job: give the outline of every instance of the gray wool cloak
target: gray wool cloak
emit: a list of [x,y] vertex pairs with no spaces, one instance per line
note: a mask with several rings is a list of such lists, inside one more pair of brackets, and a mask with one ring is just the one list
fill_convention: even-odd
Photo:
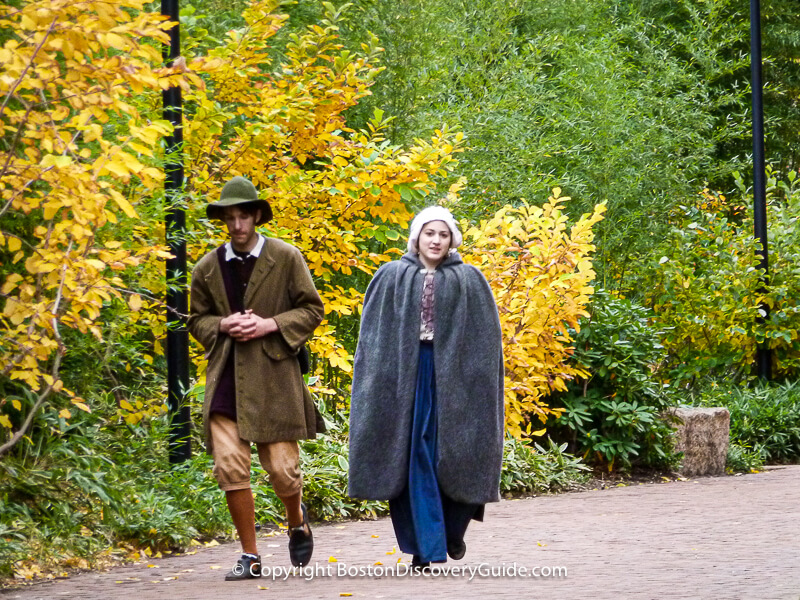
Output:
[[[440,487],[446,495],[457,501],[476,504],[498,501],[504,437],[504,374],[501,330],[496,304],[487,281],[477,268],[463,263],[459,255],[453,251],[438,267],[435,274],[434,318],[435,322],[434,359],[438,424],[436,466]],[[350,446],[349,495],[357,498],[386,500],[398,497],[407,483],[411,432],[420,342],[421,303],[424,278],[423,265],[415,254],[406,254],[402,259],[382,266],[369,285],[365,296],[359,339],[354,362],[350,422]]]

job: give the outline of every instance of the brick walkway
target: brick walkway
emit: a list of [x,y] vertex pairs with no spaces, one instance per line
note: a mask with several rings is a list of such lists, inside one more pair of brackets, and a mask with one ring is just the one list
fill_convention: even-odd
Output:
[[[390,520],[315,526],[315,577],[226,583],[221,579],[239,555],[236,544],[201,549],[195,554],[156,560],[151,563],[125,566],[103,573],[86,573],[67,579],[0,593],[0,599],[166,599],[177,600],[229,598],[331,599],[345,597],[379,599],[435,598],[450,599],[464,598],[577,599],[707,599],[800,600],[800,466],[777,467],[760,474],[633,486],[501,502],[487,507],[485,523],[474,523],[467,535],[468,552],[464,560],[446,565],[479,570],[479,574],[430,577],[341,575],[348,571],[393,566],[401,573],[410,560],[406,556],[398,568]],[[265,567],[272,570],[289,566],[285,536],[259,539]],[[512,575],[514,567],[567,570],[567,577],[525,577]]]

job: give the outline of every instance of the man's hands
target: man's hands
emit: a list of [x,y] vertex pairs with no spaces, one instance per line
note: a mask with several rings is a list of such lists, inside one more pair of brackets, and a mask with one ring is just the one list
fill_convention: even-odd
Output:
[[228,335],[238,341],[247,341],[268,335],[279,330],[276,321],[272,318],[263,318],[253,313],[249,308],[245,313],[235,313],[223,318],[220,322],[220,332]]

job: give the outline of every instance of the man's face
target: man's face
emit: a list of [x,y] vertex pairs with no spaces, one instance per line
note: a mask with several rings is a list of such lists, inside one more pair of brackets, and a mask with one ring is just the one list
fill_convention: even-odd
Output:
[[251,250],[255,247],[257,240],[257,236],[255,230],[255,224],[260,218],[260,210],[257,210],[254,214],[244,211],[238,206],[224,207],[223,221],[227,227],[231,242],[234,249],[241,252],[247,252]]

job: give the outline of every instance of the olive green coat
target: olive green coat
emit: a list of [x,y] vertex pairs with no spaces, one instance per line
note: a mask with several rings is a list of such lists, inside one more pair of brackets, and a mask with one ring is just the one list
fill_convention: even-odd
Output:
[[299,250],[279,240],[267,238],[255,265],[244,296],[244,306],[263,318],[274,318],[279,328],[278,332],[246,342],[236,342],[228,336],[219,332],[219,322],[231,313],[216,250],[208,252],[193,269],[188,327],[191,334],[204,348],[208,362],[203,412],[206,441],[210,440],[208,427],[210,406],[229,351],[235,350],[235,374],[237,421],[240,437],[251,442],[274,442],[314,438],[324,428],[302,376],[296,354],[322,320],[324,312],[322,301],[314,286],[309,270]]

